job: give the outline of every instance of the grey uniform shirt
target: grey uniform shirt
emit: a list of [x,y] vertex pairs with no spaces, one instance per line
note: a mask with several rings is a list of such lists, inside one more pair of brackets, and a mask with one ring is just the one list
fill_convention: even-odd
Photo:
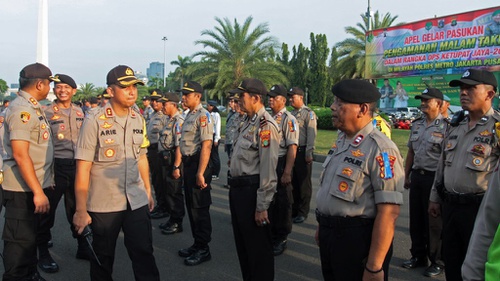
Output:
[[233,143],[235,139],[235,134],[236,134],[239,127],[238,126],[238,118],[237,118],[239,114],[234,111],[230,110],[227,117],[226,122],[225,143],[226,145],[233,144]]
[[296,119],[299,125],[299,146],[306,146],[306,157],[313,157],[313,153],[315,148],[315,141],[317,133],[317,119],[316,115],[313,110],[304,105],[300,109],[296,109],[291,112]]
[[159,139],[159,135],[160,131],[164,128],[167,122],[168,117],[165,115],[160,111],[156,112],[154,112],[149,121],[147,124],[147,135],[149,140],[151,144],[157,144]]
[[428,171],[436,171],[441,153],[442,149],[442,145],[447,127],[447,122],[443,120],[443,116],[440,113],[429,125],[424,117],[413,122],[408,143],[408,147],[412,148],[414,152],[414,159],[412,169],[420,169]]
[[497,167],[491,176],[489,186],[483,199],[477,215],[474,228],[462,268],[462,276],[464,281],[481,280],[485,280],[485,264],[488,258],[487,254],[491,244],[497,232],[500,221],[500,175]]
[[143,112],[143,116],[146,122],[146,124],[148,124],[151,118],[154,113],[154,111],[152,107],[150,106],[148,106],[144,108]]
[[[54,146],[54,158],[73,159],[74,157],[74,152],[80,129],[84,120],[84,114],[81,108],[72,104],[69,109],[61,109],[55,102],[45,108],[45,113],[51,128],[53,134]],[[66,113],[69,112],[69,115]]]
[[181,134],[182,128],[184,121],[184,119],[180,113],[178,112],[170,118],[169,118],[164,128],[160,132],[158,150],[161,151],[167,150],[171,150],[180,145]]
[[189,112],[186,117],[184,123],[182,127],[180,146],[181,154],[184,156],[190,156],[195,154],[201,151],[201,145],[203,141],[209,140],[213,140],[213,124],[210,113],[199,104],[194,110]]
[[276,167],[278,162],[279,142],[281,138],[281,134],[278,126],[273,118],[266,112],[264,106],[252,117],[248,117],[241,127],[238,137],[233,146],[233,152],[230,165],[231,177],[255,175],[260,175],[260,185],[257,191],[257,196],[256,211],[264,211],[268,209],[271,202],[276,191],[277,181]]
[[476,124],[473,128],[469,129],[468,122],[468,118],[466,118],[456,127],[450,126],[449,130],[445,137],[443,150],[430,196],[430,200],[434,202],[441,202],[437,191],[436,186],[443,183],[446,190],[451,193],[467,194],[474,193],[482,193],[487,189],[490,176],[497,163],[500,153],[496,131],[496,123],[500,121],[500,115],[491,108]]
[[289,145],[298,145],[299,134],[299,130],[297,122],[295,118],[291,113],[287,111],[285,107],[275,115],[273,117],[277,123],[282,133],[282,137],[280,141],[279,157],[286,156]]
[[140,156],[146,153],[144,131],[144,119],[131,108],[127,117],[117,117],[109,103],[103,107],[91,111],[86,118],[81,129],[81,133],[78,139],[75,159],[93,162],[90,174],[90,179],[87,206],[89,212],[116,212],[126,210],[129,202],[132,211],[148,204],[148,196],[143,182],[139,172],[138,163]]
[[31,192],[31,190],[22,178],[17,164],[13,157],[11,140],[19,140],[29,142],[29,154],[32,160],[35,173],[40,184],[44,188],[54,185],[53,162],[54,153],[53,144],[50,128],[44,113],[38,101],[28,93],[21,90],[18,95],[11,103],[5,112],[3,145],[7,155],[5,157],[3,166],[4,174],[4,180],[2,186],[4,190],[19,192]]
[[387,203],[399,205],[403,204],[403,191],[404,179],[403,160],[397,146],[382,133],[374,128],[371,121],[351,140],[347,139],[344,133],[340,134],[323,165],[324,169],[321,179],[320,187],[317,193],[317,208],[319,212],[325,215],[347,217],[375,218],[377,212],[376,205]]

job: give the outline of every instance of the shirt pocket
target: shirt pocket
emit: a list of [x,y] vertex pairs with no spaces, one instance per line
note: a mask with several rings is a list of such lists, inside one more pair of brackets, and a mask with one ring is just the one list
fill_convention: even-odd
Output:
[[345,166],[340,166],[336,172],[335,177],[332,188],[330,188],[330,195],[345,201],[350,202],[354,202],[357,197],[357,186],[359,183],[358,181],[362,172],[361,168],[357,168],[347,165],[343,165]]
[[134,156],[136,159],[140,156],[141,148],[142,143],[143,145],[144,140],[144,136],[141,134],[134,134],[133,137],[133,148]]
[[99,146],[98,150],[97,161],[102,162],[112,162],[117,160],[120,158],[121,152],[120,144],[118,144],[115,138],[109,137],[107,138],[99,138]]
[[468,147],[466,160],[465,167],[474,171],[486,171],[490,166],[490,161],[489,156],[491,155],[492,149],[491,145],[487,144],[479,143],[473,143]]
[[250,164],[250,161],[254,161],[253,157],[252,156],[255,152],[253,151],[258,150],[253,147],[253,143],[244,137],[240,139],[238,144],[241,148],[241,153],[238,153],[237,158],[240,161],[246,164]]
[[455,151],[458,141],[457,139],[453,140],[448,140],[445,145],[444,150],[444,164],[447,166],[451,166],[451,164],[453,161],[456,151]]
[[441,153],[442,145],[441,147],[444,137],[441,133],[434,132],[436,133],[432,133],[428,140],[427,141],[430,149],[428,150],[433,154],[439,154]]

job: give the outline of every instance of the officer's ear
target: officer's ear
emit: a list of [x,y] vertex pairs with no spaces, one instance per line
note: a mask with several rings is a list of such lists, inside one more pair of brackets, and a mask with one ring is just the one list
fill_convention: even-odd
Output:
[[485,85],[486,90],[488,95],[488,99],[493,100],[495,98],[496,94],[494,87],[491,85]]
[[114,89],[110,86],[109,85],[106,89],[106,93],[111,97],[114,97]]
[[361,117],[365,115],[370,115],[371,117],[370,112],[370,105],[367,103],[361,103],[363,104],[359,104],[360,111],[359,112],[358,117]]

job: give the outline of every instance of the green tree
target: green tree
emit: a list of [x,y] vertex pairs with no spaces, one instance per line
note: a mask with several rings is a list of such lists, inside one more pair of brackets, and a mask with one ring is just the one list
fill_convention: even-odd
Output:
[[7,93],[9,87],[8,86],[6,81],[2,79],[0,79],[0,93],[2,96],[6,94],[4,93]]
[[334,84],[338,83],[341,79],[341,74],[338,70],[338,62],[339,64],[338,56],[339,58],[338,52],[336,47],[332,47],[328,68],[329,83],[327,88],[328,90],[327,92],[325,105],[327,106],[331,105],[332,102],[333,104],[333,94],[330,89]]
[[309,58],[310,80],[310,86],[308,90],[310,100],[313,103],[324,107],[326,102],[328,88],[329,82],[328,69],[326,64],[328,59],[329,51],[326,35],[322,34],[315,35],[312,32],[310,35],[311,46],[311,50]]
[[83,84],[80,84],[80,89],[78,89],[73,99],[75,100],[79,100],[88,99],[93,96],[96,96],[97,94],[97,90],[96,86],[92,83],[87,83]]
[[180,89],[184,83],[186,76],[186,71],[189,66],[192,62],[192,58],[188,56],[183,57],[179,55],[178,56],[177,60],[171,62],[170,64],[178,67],[174,70],[176,80],[179,81]]
[[232,23],[227,17],[223,20],[219,18],[215,18],[218,24],[213,30],[203,30],[200,35],[209,37],[209,38],[195,41],[195,44],[200,45],[208,49],[195,53],[193,57],[199,57],[200,61],[192,64],[188,69],[187,74],[192,75],[193,80],[200,82],[205,88],[209,89],[210,96],[220,97],[225,95],[227,90],[235,87],[245,78],[251,77],[260,79],[268,86],[277,83],[287,84],[288,80],[284,74],[285,70],[285,66],[280,62],[275,60],[271,51],[277,47],[277,42],[275,38],[271,36],[266,36],[269,32],[268,23],[263,23],[258,25],[253,29],[251,29],[252,17],[248,17],[241,25],[236,19]]
[[373,17],[369,18],[371,23],[369,26],[369,19],[365,14],[361,14],[362,23],[357,23],[356,27],[349,26],[345,28],[346,33],[350,34],[354,38],[348,38],[336,44],[339,55],[338,72],[342,73],[341,78],[353,78],[364,77],[365,67],[365,59],[366,33],[369,29],[370,25],[372,30],[377,29],[390,27],[399,16],[393,16],[389,13],[382,16],[377,10]]
[[301,42],[298,47],[293,46],[292,51],[293,55],[290,61],[290,66],[293,70],[292,78],[290,82],[291,86],[295,86],[299,87],[304,90],[308,89],[309,83],[309,70],[308,63],[310,52],[308,48],[304,47]]

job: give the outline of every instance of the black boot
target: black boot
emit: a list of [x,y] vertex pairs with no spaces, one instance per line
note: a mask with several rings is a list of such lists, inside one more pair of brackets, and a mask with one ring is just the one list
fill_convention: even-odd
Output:
[[54,261],[49,252],[47,243],[43,243],[43,244],[38,245],[38,254],[39,252],[38,266],[41,270],[47,273],[53,273],[58,272],[59,268],[58,264]]

